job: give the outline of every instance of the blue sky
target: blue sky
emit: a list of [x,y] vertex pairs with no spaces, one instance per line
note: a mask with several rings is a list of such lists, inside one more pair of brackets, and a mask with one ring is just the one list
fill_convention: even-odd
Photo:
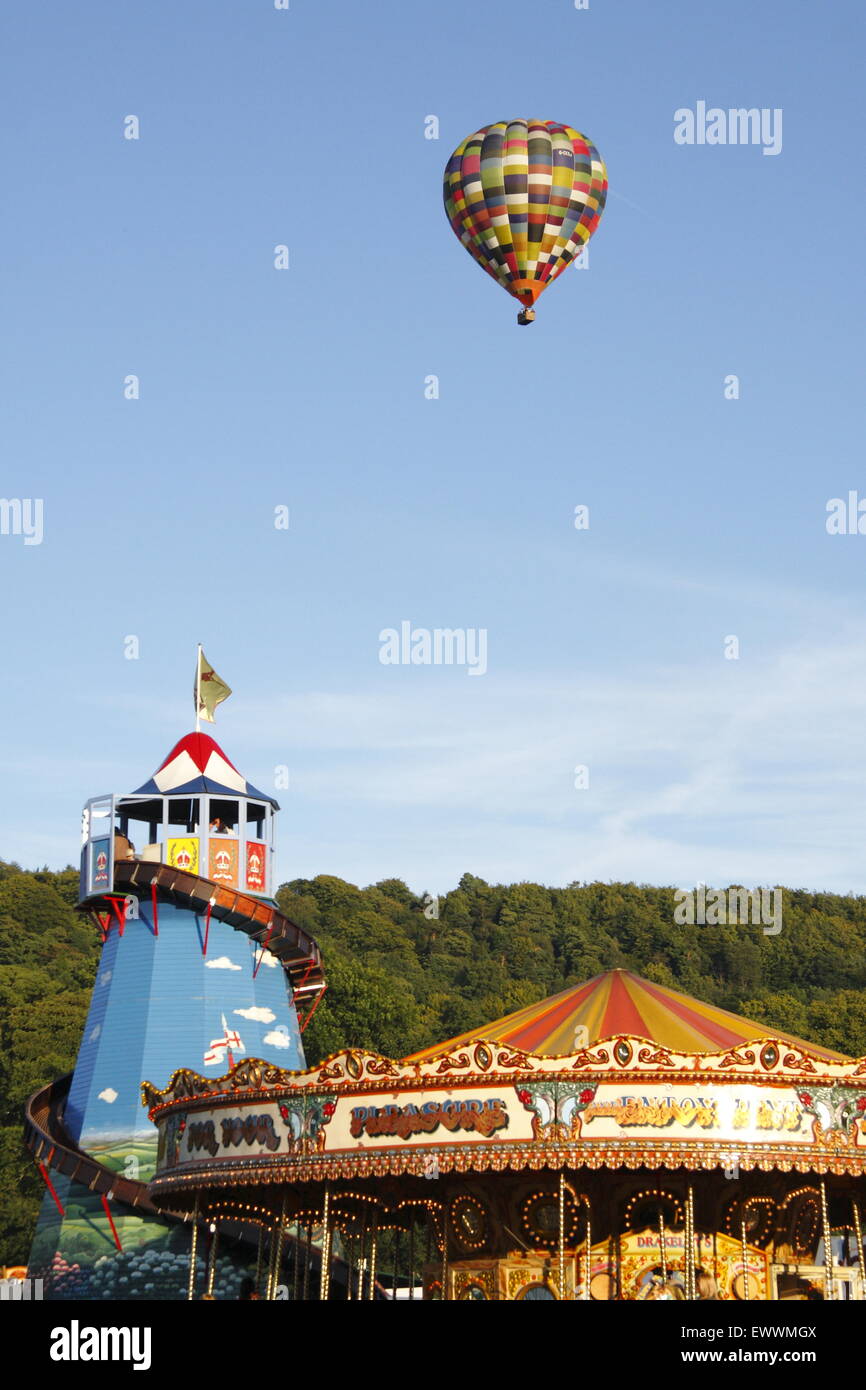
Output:
[[[862,443],[863,228],[861,63],[865,14],[858,4],[602,1],[483,5],[293,0],[287,13],[262,0],[122,6],[95,1],[85,6],[12,4],[3,20],[4,331],[0,340],[4,497],[44,499],[43,544],[0,535],[3,648],[0,854],[30,866],[76,858],[79,807],[88,795],[138,786],[190,725],[195,642],[237,692],[219,712],[216,736],[247,777],[263,788],[288,764],[279,839],[281,878],[334,872],[361,884],[398,875],[418,890],[446,891],[466,869],[490,879],[769,882],[865,891],[864,536],[828,536],[826,501],[866,487]],[[462,251],[441,210],[441,171],[454,145],[482,124],[520,114],[563,120],[588,134],[606,159],[612,191],[585,270],[570,269],[540,301],[536,325],[519,331],[513,302]],[[488,630],[488,673],[480,679],[459,668],[381,666],[378,633],[400,624]],[[674,144],[674,111],[696,105],[783,109],[783,150]],[[590,506],[590,530],[573,529],[574,505]],[[273,269],[275,245],[289,246],[290,270]],[[140,117],[140,140],[122,138],[126,115]],[[127,374],[140,376],[140,400],[123,399]],[[288,532],[273,528],[277,505],[291,508]],[[740,399],[723,397],[728,373],[740,376]],[[574,789],[575,765],[589,767],[589,788]],[[124,659],[126,636],[139,638],[139,660]],[[724,659],[729,634],[739,637],[740,660]],[[439,117],[440,139],[423,138],[429,114]],[[428,375],[439,376],[439,399],[424,399]]]

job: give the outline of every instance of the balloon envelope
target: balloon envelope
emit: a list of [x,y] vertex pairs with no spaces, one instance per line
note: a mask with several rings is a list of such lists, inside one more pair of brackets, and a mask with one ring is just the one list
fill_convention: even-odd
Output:
[[575,259],[598,225],[606,201],[607,177],[603,160],[586,137],[570,127],[550,120],[518,120],[497,122],[470,135],[454,151],[444,172],[444,208],[454,231],[478,264],[526,307],[530,307],[546,287]]

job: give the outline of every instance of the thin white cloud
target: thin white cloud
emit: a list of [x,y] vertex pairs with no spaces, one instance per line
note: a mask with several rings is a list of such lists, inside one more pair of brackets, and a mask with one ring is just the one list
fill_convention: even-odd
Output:
[[[551,883],[610,878],[662,883],[778,883],[848,891],[866,890],[862,845],[866,832],[866,754],[860,735],[866,666],[866,630],[841,620],[831,636],[732,661],[683,662],[662,668],[636,667],[628,678],[581,676],[580,680],[491,678],[471,690],[405,686],[383,697],[309,696],[289,702],[302,762],[293,777],[295,821],[313,810],[325,828],[292,833],[292,869],[306,878],[325,872],[363,884],[398,875],[418,890],[447,891],[467,869],[492,881],[526,878]],[[579,763],[589,767],[589,789],[576,790],[573,771]],[[352,836],[341,833],[351,817]]]
[[275,1013],[267,1007],[253,1006],[248,1008],[241,1008],[233,1010],[234,1013],[248,1020],[264,1023],[272,1023],[276,1017]]
[[107,1087],[98,1094],[98,1098],[109,1104],[113,1104],[118,1097],[118,1092],[111,1087]]
[[[624,879],[660,883],[778,883],[839,891],[866,892],[866,750],[862,742],[863,694],[866,677],[866,628],[845,596],[805,592],[782,578],[776,584],[743,571],[731,582],[708,565],[705,582],[634,566],[625,585],[657,592],[659,611],[681,590],[706,590],[706,599],[737,612],[711,639],[699,630],[682,655],[653,663],[644,656],[625,669],[596,676],[597,662],[563,674],[580,648],[580,630],[541,657],[531,680],[493,665],[483,680],[438,680],[454,673],[381,669],[361,694],[319,691],[246,703],[228,750],[239,767],[264,788],[275,763],[290,763],[292,782],[278,824],[277,880],[328,874],[363,884],[400,876],[417,891],[445,892],[468,870],[491,881]],[[43,846],[19,820],[7,828],[7,855],[22,862],[67,862],[68,832]],[[765,626],[761,643],[743,634],[744,615],[761,612],[806,635],[787,645]],[[722,659],[722,635],[741,631],[741,660]],[[622,563],[608,555],[603,579],[623,579]],[[574,789],[575,765],[589,767],[589,789]],[[225,957],[207,963],[210,968],[242,969]],[[123,777],[106,777],[105,785],[129,785],[128,767]],[[694,654],[711,646],[715,655],[700,661]]]
[[288,1029],[284,1024],[278,1028],[270,1031],[263,1038],[264,1043],[279,1049],[287,1049],[290,1045],[290,1037]]
[[233,962],[228,956],[222,956],[214,959],[206,961],[207,968],[214,969],[223,969],[235,971],[240,971],[242,966]]

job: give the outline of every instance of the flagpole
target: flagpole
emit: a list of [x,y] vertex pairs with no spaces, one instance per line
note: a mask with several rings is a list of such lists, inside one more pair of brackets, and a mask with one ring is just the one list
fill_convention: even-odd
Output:
[[197,650],[196,689],[196,733],[200,732],[200,712],[201,700],[200,695],[201,663],[202,645],[197,643]]

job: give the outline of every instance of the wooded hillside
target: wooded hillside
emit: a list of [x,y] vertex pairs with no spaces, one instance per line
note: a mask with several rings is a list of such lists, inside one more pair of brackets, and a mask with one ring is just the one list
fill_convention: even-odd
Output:
[[[674,888],[616,883],[547,888],[536,884],[492,885],[468,873],[438,904],[438,916],[424,916],[424,902],[396,878],[361,889],[329,875],[283,884],[277,895],[282,911],[317,937],[325,957],[329,988],[304,1037],[309,1063],[352,1043],[397,1057],[483,1024],[611,967],[621,966],[721,1006],[852,1055],[866,1055],[866,898],[785,890],[782,932],[766,936],[759,927],[677,926],[674,920]],[[95,932],[73,911],[78,885],[77,870],[28,872],[0,863],[0,1264],[25,1259],[42,1187],[21,1141],[23,1105],[32,1090],[73,1068],[100,951]]]

